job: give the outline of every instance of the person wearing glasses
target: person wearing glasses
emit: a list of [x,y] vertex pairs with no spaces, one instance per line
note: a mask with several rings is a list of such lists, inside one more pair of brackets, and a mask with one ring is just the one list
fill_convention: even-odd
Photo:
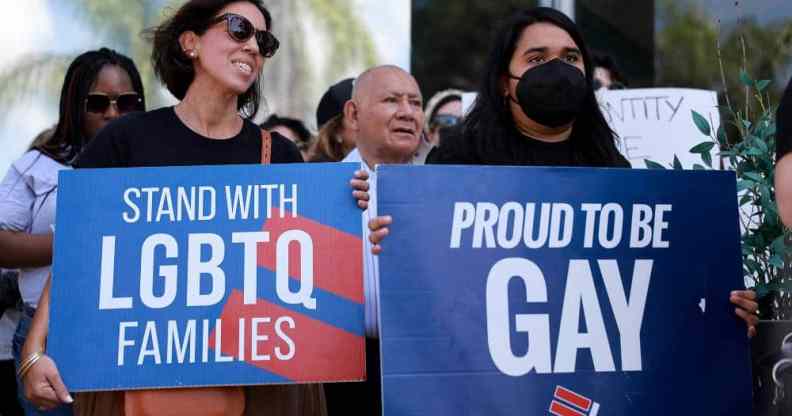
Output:
[[[261,98],[259,87],[260,73],[266,61],[276,53],[280,43],[272,33],[272,16],[259,0],[191,0],[182,5],[171,17],[149,32],[153,44],[152,59],[154,70],[170,92],[180,101],[177,105],[126,117],[109,124],[80,156],[75,165],[79,168],[245,164],[303,162],[295,143],[275,132],[268,136],[251,120],[257,112]],[[326,415],[322,385],[286,385],[281,386],[234,387],[83,393],[76,396],[75,410],[81,414],[108,415],[112,414],[139,415],[159,414],[222,415],[263,414],[279,416]],[[31,401],[44,408],[50,408],[72,400],[51,358],[43,354],[47,332],[49,291],[47,286],[22,356],[36,358],[25,377],[25,385]]]
[[[53,131],[36,140],[28,152],[12,164],[0,186],[0,268],[20,269],[18,284],[24,304],[24,310],[13,339],[13,354],[18,369],[20,364],[22,348],[50,270],[58,174],[59,170],[70,169],[76,158],[97,133],[111,121],[121,115],[144,110],[144,90],[139,73],[131,59],[109,49],[104,48],[80,54],[68,67],[61,91],[58,122]],[[39,414],[39,409],[24,399],[20,384],[19,397],[26,415]],[[71,408],[65,407],[51,414],[71,414]]]
[[426,124],[425,129],[428,139],[432,146],[438,146],[440,143],[440,130],[446,128],[450,128],[458,125],[462,120],[462,90],[448,89],[436,93],[428,102],[425,110],[426,120]]

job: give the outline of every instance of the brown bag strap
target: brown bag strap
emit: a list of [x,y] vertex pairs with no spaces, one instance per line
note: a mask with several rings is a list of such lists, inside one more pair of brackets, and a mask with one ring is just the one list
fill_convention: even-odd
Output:
[[262,141],[261,148],[261,164],[271,164],[271,154],[272,140],[271,135],[266,129],[261,129],[261,137]]

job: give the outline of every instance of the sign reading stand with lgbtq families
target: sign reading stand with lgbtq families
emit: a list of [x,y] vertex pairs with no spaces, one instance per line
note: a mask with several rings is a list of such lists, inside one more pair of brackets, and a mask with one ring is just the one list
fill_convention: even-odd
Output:
[[751,412],[751,377],[746,327],[728,301],[731,290],[743,287],[735,180],[733,172],[560,168],[385,166],[378,169],[378,214],[394,217],[380,260],[380,315],[384,416],[407,415],[574,416],[745,415]]
[[362,380],[365,373],[361,229],[360,214],[348,185],[357,164],[319,165],[268,165],[79,170],[60,173],[48,354],[52,355],[70,391],[204,386],[270,384]]

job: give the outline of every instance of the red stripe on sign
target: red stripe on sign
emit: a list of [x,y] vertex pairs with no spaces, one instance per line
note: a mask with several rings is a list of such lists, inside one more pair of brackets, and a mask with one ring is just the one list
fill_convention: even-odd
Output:
[[562,400],[579,408],[583,410],[588,411],[592,404],[591,400],[572,391],[558,385],[555,390],[554,397],[558,399]]
[[556,416],[587,416],[581,412],[556,401],[553,401],[549,409],[550,413]]
[[[280,210],[273,209],[271,218],[265,222],[263,230],[270,232],[270,243],[258,245],[258,266],[276,271],[276,243],[281,234],[290,230],[302,230],[312,237],[313,244],[314,272],[314,286],[360,304],[364,304],[364,297],[362,275],[362,240],[356,236],[306,218],[300,217],[293,218],[291,212],[285,212],[284,218],[280,218]],[[300,280],[300,251],[297,242],[289,245],[289,277]]]
[[[244,305],[242,292],[234,289],[227,300],[220,318],[222,322],[220,349],[224,356],[234,357],[234,361],[241,361],[297,382],[352,381],[364,380],[365,376],[365,339],[320,321],[260,299],[256,304]],[[253,318],[263,319],[257,326],[257,336],[267,336],[269,339],[256,341],[258,358],[253,357],[252,342]],[[215,350],[215,328],[210,335],[210,347]],[[240,331],[240,319],[244,319],[244,330]],[[276,327],[280,328],[285,337],[278,334]],[[240,339],[242,339],[243,348],[240,352]],[[243,359],[239,360],[241,351]]]

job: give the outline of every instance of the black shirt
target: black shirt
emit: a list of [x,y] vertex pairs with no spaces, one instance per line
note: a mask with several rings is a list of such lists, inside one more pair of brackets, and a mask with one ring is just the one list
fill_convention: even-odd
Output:
[[[243,164],[261,163],[261,129],[249,120],[244,120],[240,133],[229,139],[220,140],[207,138],[196,133],[183,124],[176,114],[172,106],[147,112],[133,113],[117,119],[108,124],[86,147],[75,163],[76,168],[138,167]],[[303,162],[302,156],[294,143],[277,133],[272,133],[271,163]]]
[[[574,160],[572,141],[568,140],[553,143],[538,140],[513,132],[509,140],[509,150],[497,155],[497,159],[481,155],[474,140],[479,140],[473,135],[465,134],[461,128],[447,129],[446,134],[442,136],[440,146],[432,150],[427,159],[428,164],[496,165],[531,166],[577,166],[581,164]],[[612,167],[621,167],[630,168],[630,163],[619,154],[619,159]]]

